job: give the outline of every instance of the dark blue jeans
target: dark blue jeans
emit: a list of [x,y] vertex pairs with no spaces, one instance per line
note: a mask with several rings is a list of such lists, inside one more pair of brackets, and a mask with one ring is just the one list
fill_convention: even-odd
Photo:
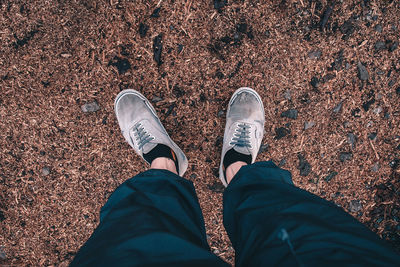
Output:
[[[294,186],[292,182],[290,172],[280,169],[271,162],[260,162],[241,168],[224,192],[224,225],[235,249],[237,266],[277,266],[366,265],[397,266],[400,262],[400,256],[389,246],[376,235],[340,208],[333,204]],[[160,170],[149,170],[125,182],[114,192],[101,210],[100,223],[90,238],[79,251],[71,265],[78,266],[228,266],[225,262],[212,253],[207,243],[203,217],[194,188],[191,182],[168,171]]]

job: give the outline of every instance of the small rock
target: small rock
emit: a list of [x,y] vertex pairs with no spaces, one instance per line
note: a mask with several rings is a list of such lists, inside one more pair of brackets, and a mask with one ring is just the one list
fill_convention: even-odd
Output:
[[350,152],[341,152],[339,156],[340,161],[342,162],[352,159],[353,154]]
[[5,217],[3,211],[0,210],[0,222],[4,221],[5,219]]
[[86,113],[96,112],[96,111],[100,110],[100,108],[97,102],[96,101],[92,101],[94,102],[87,103],[81,106],[82,111]]
[[314,78],[313,76],[310,82],[310,83],[314,88],[318,88],[319,86],[319,80],[318,78],[314,76]]
[[4,247],[2,246],[0,246],[0,260],[5,260],[7,258],[5,252],[4,251]]
[[348,40],[350,36],[354,33],[355,29],[352,18],[351,18],[346,21],[340,26],[340,30],[342,33],[343,34],[342,39],[344,40]]
[[378,33],[382,33],[383,28],[382,27],[380,24],[377,24],[375,27],[375,31],[380,32]]
[[382,112],[382,108],[380,106],[373,109],[373,111],[374,113],[378,115],[379,114]]
[[282,138],[291,133],[292,132],[288,129],[283,127],[278,127],[280,128],[275,128],[275,132],[276,134],[275,139],[278,140]]
[[376,73],[379,75],[384,75],[385,73],[385,71],[381,69],[378,68]]
[[180,44],[178,44],[177,50],[178,48],[178,53],[181,53],[183,51],[184,45]]
[[185,91],[179,87],[180,86],[175,85],[172,90],[172,93],[178,98],[179,98],[185,95]]
[[124,58],[121,58],[117,56],[116,56],[111,60],[109,61],[108,66],[113,66],[117,68],[119,74],[121,75],[128,71],[130,68],[131,70],[131,65],[128,59]]
[[333,112],[335,113],[339,113],[341,110],[343,105],[343,101],[340,102],[334,107]]
[[227,1],[225,0],[214,0],[214,8],[220,12],[220,13],[222,12],[222,8],[225,7],[226,3],[227,5]]
[[43,167],[42,169],[42,173],[45,177],[46,176],[50,174],[50,169],[47,167]]
[[278,167],[283,167],[286,163],[287,162],[285,158],[284,158],[279,162]]
[[271,37],[269,36],[271,35],[269,30],[266,30],[264,33],[265,37],[267,38]]
[[260,147],[259,152],[258,150],[258,154],[260,154],[268,150],[269,146],[268,144],[262,144]]
[[396,42],[390,42],[388,46],[388,50],[391,52],[395,51],[398,47],[399,46],[399,42],[395,41]]
[[365,81],[369,79],[369,74],[365,66],[360,62],[358,62],[357,66],[358,72],[358,76],[360,80]]
[[247,31],[247,27],[248,27],[246,23],[240,23],[236,25],[236,28],[237,32],[242,33],[246,33]]
[[375,162],[371,168],[372,171],[374,172],[378,172],[380,168],[380,166],[378,162],[376,162],[376,164]]
[[387,78],[390,78],[392,72],[392,68],[391,70],[390,68],[387,74]]
[[376,138],[377,137],[377,133],[375,132],[373,132],[369,134],[368,137],[369,139],[374,141]]
[[218,79],[223,79],[224,78],[224,74],[220,71],[217,71],[215,75]]
[[396,94],[400,96],[400,87],[397,87],[396,90]]
[[311,166],[308,162],[303,156],[301,153],[298,153],[299,164],[298,168],[300,171],[300,175],[303,176],[307,176],[311,171]]
[[104,116],[102,119],[102,124],[105,125],[107,124],[107,116]]
[[[288,89],[287,89],[284,94],[284,98],[287,100],[291,100],[291,91]],[[400,93],[400,86],[399,88],[399,95]]]
[[355,147],[356,142],[357,140],[356,136],[352,133],[348,133],[347,138],[348,143],[351,145],[352,149],[356,148]]
[[313,121],[306,121],[304,125],[304,130],[306,130],[314,126],[315,124],[315,122]]
[[223,193],[225,188],[221,182],[220,181],[216,181],[211,185],[207,185],[208,189],[209,189],[214,192],[219,193]]
[[324,179],[327,183],[328,182],[334,178],[334,177],[339,173],[335,171],[331,171]]
[[156,18],[160,17],[160,14],[159,14],[161,10],[161,8],[157,7],[159,8],[154,9],[154,10],[151,15],[150,17]]
[[159,67],[163,62],[161,58],[163,46],[162,41],[162,34],[158,34],[153,40],[153,57],[156,62]]
[[374,46],[376,51],[380,51],[386,49],[386,45],[385,42],[381,41],[377,41]]
[[193,173],[190,175],[191,180],[192,179],[193,180],[197,178],[197,175]]
[[368,111],[371,105],[374,104],[376,100],[374,99],[376,98],[373,98],[369,99],[370,100],[364,102],[362,105],[363,109],[366,111]]
[[342,49],[337,53],[336,52],[335,57],[334,62],[331,63],[331,67],[328,68],[328,70],[333,70],[340,71],[342,69],[344,58],[344,50]]
[[224,115],[224,111],[223,110],[219,110],[217,114],[218,117],[222,117]]
[[358,212],[362,209],[362,205],[359,200],[352,200],[349,205],[349,211],[352,212]]
[[298,111],[295,109],[290,109],[281,113],[281,117],[286,117],[292,119],[297,119],[298,115]]
[[322,53],[320,50],[313,50],[315,51],[310,51],[308,54],[308,58],[313,59],[319,59],[321,57]]
[[139,32],[140,37],[143,37],[141,38],[145,37],[149,29],[149,26],[143,23],[140,23],[138,32]]

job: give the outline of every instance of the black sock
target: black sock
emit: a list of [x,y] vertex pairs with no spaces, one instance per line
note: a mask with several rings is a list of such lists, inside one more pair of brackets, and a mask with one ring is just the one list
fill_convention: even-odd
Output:
[[154,148],[147,153],[145,154],[143,154],[144,159],[150,163],[151,164],[154,159],[161,157],[165,157],[170,159],[174,161],[178,175],[179,173],[179,168],[177,159],[175,154],[171,148],[163,144],[157,144]]
[[250,155],[243,154],[236,151],[232,148],[233,149],[228,150],[226,154],[225,155],[223,162],[223,167],[224,165],[225,170],[232,164],[238,161],[242,161],[248,163],[246,164],[251,164],[252,158],[252,156]]

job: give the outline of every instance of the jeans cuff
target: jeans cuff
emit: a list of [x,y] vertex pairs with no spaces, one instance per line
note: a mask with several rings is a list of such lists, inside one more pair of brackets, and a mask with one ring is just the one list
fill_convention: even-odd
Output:
[[262,181],[277,182],[281,182],[293,185],[291,174],[289,171],[281,169],[274,163],[271,161],[265,161],[261,162],[256,162],[250,165],[242,166],[236,174],[226,188],[228,189],[237,185],[244,184],[248,184],[253,182],[256,183]]

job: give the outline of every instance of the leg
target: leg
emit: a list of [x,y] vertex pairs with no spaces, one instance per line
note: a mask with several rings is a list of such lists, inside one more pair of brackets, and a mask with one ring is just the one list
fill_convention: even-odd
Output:
[[211,253],[207,242],[203,219],[194,188],[191,182],[165,170],[151,169],[127,181],[118,187],[101,210],[100,223],[90,238],[77,254],[71,266],[124,266],[223,266],[228,265]]
[[204,223],[197,197],[192,183],[180,177],[185,173],[188,165],[187,159],[183,152],[171,139],[162,125],[154,109],[146,98],[135,90],[124,90],[117,97],[115,103],[115,111],[122,134],[138,155],[151,165],[151,169],[123,183],[111,196],[101,211],[99,225],[85,245],[79,251],[71,265],[76,266],[86,265],[95,266],[159,266],[223,266],[228,265],[211,252],[207,243]]
[[286,266],[290,265],[319,266],[323,264],[334,265],[355,265],[366,266],[375,265],[396,266],[400,261],[400,255],[396,254],[384,241],[351,216],[335,205],[301,189],[293,186],[290,173],[279,168],[271,162],[261,162],[242,167],[224,192],[224,224],[235,249],[237,266]]
[[220,167],[220,179],[224,185],[230,184],[224,192],[224,224],[229,236],[236,251],[236,266],[290,266],[294,265],[319,266],[324,264],[333,265],[397,265],[400,261],[400,257],[373,233],[349,215],[335,205],[292,185],[290,172],[279,169],[271,162],[264,162],[248,165],[254,162],[261,143],[265,120],[263,104],[259,96],[254,90],[247,88],[242,88],[236,91],[229,102]]

